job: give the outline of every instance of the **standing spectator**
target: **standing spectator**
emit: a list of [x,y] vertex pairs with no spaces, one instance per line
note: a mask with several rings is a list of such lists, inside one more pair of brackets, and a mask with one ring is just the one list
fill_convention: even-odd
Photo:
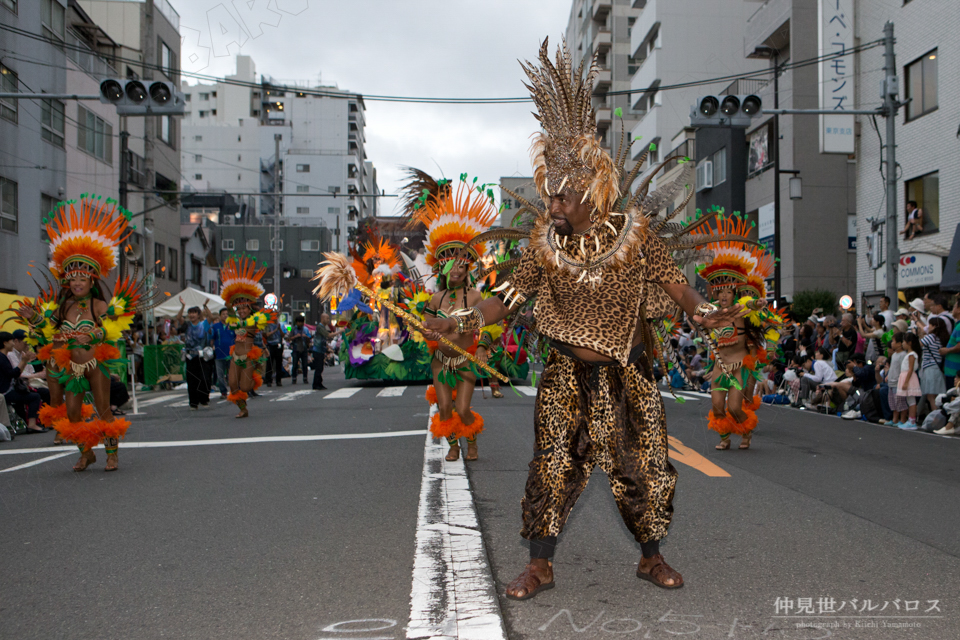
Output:
[[837,342],[835,346],[837,347],[836,363],[838,368],[842,369],[846,367],[846,363],[849,359],[857,350],[858,335],[853,323],[855,317],[850,313],[843,313],[837,333]]
[[944,375],[942,371],[943,358],[940,354],[941,347],[949,341],[950,335],[942,318],[933,315],[927,328],[919,325],[918,330],[922,352],[920,384],[923,395],[926,396],[928,407],[934,409],[936,396],[946,392],[946,385]]
[[812,353],[814,349],[815,335],[815,329],[809,324],[805,324],[800,327],[800,335],[797,348],[797,352],[801,354]]
[[947,310],[948,301],[946,295],[940,292],[929,292],[923,297],[924,310],[930,314],[927,319],[928,323],[932,317],[939,317],[944,321],[948,334],[952,332],[955,324],[954,319],[950,311]]
[[[3,395],[7,405],[13,407],[21,404],[28,420],[27,433],[42,433],[51,430],[47,427],[37,427],[37,421],[41,400],[38,394],[29,390],[25,383],[20,380],[22,369],[13,366],[8,356],[13,349],[14,338],[11,333],[3,331],[0,335],[0,391]],[[31,361],[36,359],[36,355],[32,350],[28,350],[25,355]]]
[[[197,410],[200,406],[209,407],[210,377],[210,366],[208,361],[203,358],[201,353],[203,349],[210,346],[212,337],[209,323],[201,315],[201,308],[194,306],[187,311],[189,321],[182,325],[185,339],[184,354],[186,361],[186,373],[188,393],[189,410]],[[181,296],[181,308],[177,316],[178,323],[182,323],[185,304]]]
[[315,372],[312,387],[315,390],[324,390],[327,388],[323,384],[323,372],[325,365],[326,355],[331,337],[330,318],[328,314],[325,313],[320,315],[320,321],[317,325],[312,342],[311,350]]
[[924,225],[922,209],[919,209],[915,201],[911,200],[907,202],[906,211],[906,215],[905,226],[900,235],[904,235],[906,240],[912,240],[917,233],[921,233]]
[[898,395],[900,374],[903,361],[905,356],[904,345],[905,332],[897,331],[892,337],[889,349],[890,351],[889,364],[885,377],[888,388],[888,395],[889,405],[892,412],[892,419],[889,425],[898,427],[906,421],[908,408],[906,397]]
[[912,333],[907,333],[904,337],[903,349],[905,354],[902,361],[897,388],[897,395],[906,399],[908,410],[908,420],[899,424],[899,428],[906,430],[914,430],[918,428],[916,423],[917,413],[917,402],[922,393],[918,374],[920,359],[922,355],[922,348],[918,337]]
[[960,302],[960,297],[958,297],[953,307],[952,314],[955,321],[955,327],[946,346],[941,348],[941,353],[944,357],[944,370],[945,378],[951,379],[957,375],[960,370],[960,321]]
[[218,320],[212,326],[212,331],[215,354],[215,362],[217,385],[222,398],[226,398],[228,394],[228,377],[231,354],[231,349],[234,345],[236,338],[235,331],[226,324],[229,313],[228,309],[224,308],[219,311]]
[[283,371],[283,351],[282,340],[284,336],[284,331],[279,321],[275,323],[268,323],[263,333],[266,346],[269,352],[267,362],[265,380],[268,387],[272,386],[274,375],[276,376],[276,382],[278,387],[282,386],[281,378]]
[[857,317],[858,329],[858,333],[866,342],[865,357],[868,362],[875,362],[879,356],[883,354],[884,350],[882,341],[885,331],[885,318],[881,313],[877,313],[870,317]]
[[308,356],[311,346],[313,336],[305,326],[305,318],[300,314],[295,320],[294,325],[285,338],[290,345],[292,354],[292,367],[291,372],[292,380],[292,384],[296,384],[299,370],[302,366],[304,383],[308,383]]
[[891,299],[887,296],[883,296],[880,301],[879,305],[880,309],[879,314],[883,316],[884,320],[884,325],[888,330],[892,325],[896,318],[894,313],[890,308]]

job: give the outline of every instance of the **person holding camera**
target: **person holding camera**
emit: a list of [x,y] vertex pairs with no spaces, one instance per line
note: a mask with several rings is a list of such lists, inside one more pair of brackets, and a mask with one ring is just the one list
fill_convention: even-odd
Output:
[[794,363],[798,368],[797,373],[800,378],[800,391],[797,401],[793,406],[798,407],[802,405],[809,410],[815,410],[815,406],[808,400],[814,390],[820,390],[824,389],[823,385],[836,381],[837,376],[830,363],[833,354],[829,348],[823,347],[816,352],[816,357],[807,354],[794,357]]

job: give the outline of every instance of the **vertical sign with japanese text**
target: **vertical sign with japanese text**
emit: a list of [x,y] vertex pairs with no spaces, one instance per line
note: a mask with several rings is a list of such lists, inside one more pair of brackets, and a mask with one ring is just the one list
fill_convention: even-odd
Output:
[[854,108],[855,84],[854,55],[850,51],[854,45],[854,0],[819,0],[819,54],[821,58],[832,56],[819,62],[819,86],[820,108],[838,113],[819,116],[820,153],[835,153],[850,154],[855,153],[854,116],[843,112]]

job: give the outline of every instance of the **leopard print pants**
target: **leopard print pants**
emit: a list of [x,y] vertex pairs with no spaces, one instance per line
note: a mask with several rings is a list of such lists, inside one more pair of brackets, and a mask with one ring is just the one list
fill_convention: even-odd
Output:
[[523,519],[522,537],[532,540],[559,535],[572,508],[586,486],[593,468],[597,465],[606,473],[623,520],[638,542],[648,542],[665,537],[671,520],[677,472],[669,461],[664,406],[656,385],[646,375],[646,360],[641,356],[625,367],[618,364],[598,365],[581,361],[553,349],[539,385],[535,408],[535,455],[529,466],[529,473],[522,505]]

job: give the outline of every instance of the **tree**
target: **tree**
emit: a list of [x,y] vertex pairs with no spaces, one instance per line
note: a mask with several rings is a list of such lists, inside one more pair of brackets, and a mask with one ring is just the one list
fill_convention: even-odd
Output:
[[836,310],[837,300],[836,294],[830,291],[822,289],[809,290],[799,291],[794,294],[791,309],[792,314],[798,321],[802,322],[811,315],[814,309],[821,308],[824,314],[834,314]]

